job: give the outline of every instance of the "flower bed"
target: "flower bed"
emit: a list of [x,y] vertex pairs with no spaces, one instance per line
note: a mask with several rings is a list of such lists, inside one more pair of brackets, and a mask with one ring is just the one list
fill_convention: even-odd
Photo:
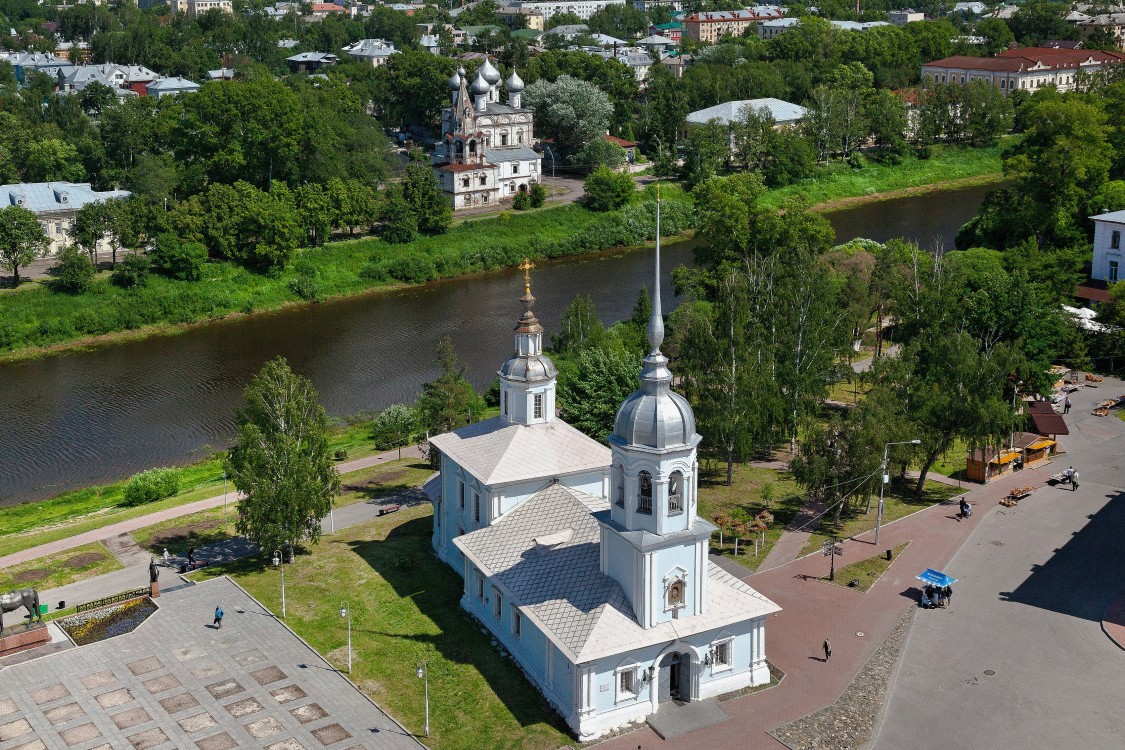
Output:
[[57,623],[74,641],[78,646],[87,645],[120,635],[130,633],[157,610],[157,605],[150,599],[146,597],[60,619]]

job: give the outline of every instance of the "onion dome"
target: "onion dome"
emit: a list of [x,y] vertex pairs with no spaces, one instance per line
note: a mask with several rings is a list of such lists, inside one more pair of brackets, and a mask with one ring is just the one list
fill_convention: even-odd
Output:
[[502,75],[491,63],[486,56],[484,61],[478,70],[478,74],[482,75],[487,82],[491,86],[500,82]]
[[506,90],[510,93],[518,93],[523,91],[525,87],[524,83],[513,68],[513,72],[506,82],[505,85]]
[[453,75],[448,81],[449,87],[452,91],[458,91],[460,86],[461,76],[459,72]]
[[478,70],[477,75],[472,84],[470,90],[473,95],[483,95],[488,93],[490,89],[490,85],[481,74],[482,73]]

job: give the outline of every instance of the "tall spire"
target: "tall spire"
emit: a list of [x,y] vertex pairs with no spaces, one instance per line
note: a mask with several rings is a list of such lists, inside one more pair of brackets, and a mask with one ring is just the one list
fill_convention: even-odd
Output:
[[521,317],[516,330],[526,332],[541,332],[542,329],[532,309],[535,299],[531,292],[530,277],[530,270],[535,267],[526,256],[523,261],[517,268],[524,271],[525,291],[524,295],[520,300],[524,308],[524,312]]
[[657,182],[656,191],[657,195],[656,206],[656,225],[655,268],[652,307],[649,324],[648,336],[652,353],[658,353],[664,337],[664,328],[661,305],[661,271],[660,248],[661,239],[660,234],[660,213],[661,209],[660,186]]

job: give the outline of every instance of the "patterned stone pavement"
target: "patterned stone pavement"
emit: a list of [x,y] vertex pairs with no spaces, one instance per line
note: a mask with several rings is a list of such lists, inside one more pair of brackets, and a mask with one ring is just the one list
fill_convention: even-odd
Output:
[[[0,675],[0,750],[229,750],[233,748],[261,748],[265,750],[417,750],[423,746],[370,701],[345,678],[233,582],[222,577],[159,597],[160,609],[132,633],[4,669]],[[222,606],[226,614],[221,631],[210,627],[215,606]]]

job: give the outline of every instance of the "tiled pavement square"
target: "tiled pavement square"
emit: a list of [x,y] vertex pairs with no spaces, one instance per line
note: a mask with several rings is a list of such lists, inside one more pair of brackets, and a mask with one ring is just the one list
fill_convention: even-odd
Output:
[[[312,750],[346,744],[350,750],[421,750],[421,746],[354,688],[340,672],[336,671],[228,579],[218,579],[166,593],[158,601],[160,609],[134,633],[23,663],[3,670],[4,697],[0,698],[0,750],[225,750],[229,748],[268,748],[272,750]],[[218,603],[231,613],[222,633],[209,629],[207,615]]]

